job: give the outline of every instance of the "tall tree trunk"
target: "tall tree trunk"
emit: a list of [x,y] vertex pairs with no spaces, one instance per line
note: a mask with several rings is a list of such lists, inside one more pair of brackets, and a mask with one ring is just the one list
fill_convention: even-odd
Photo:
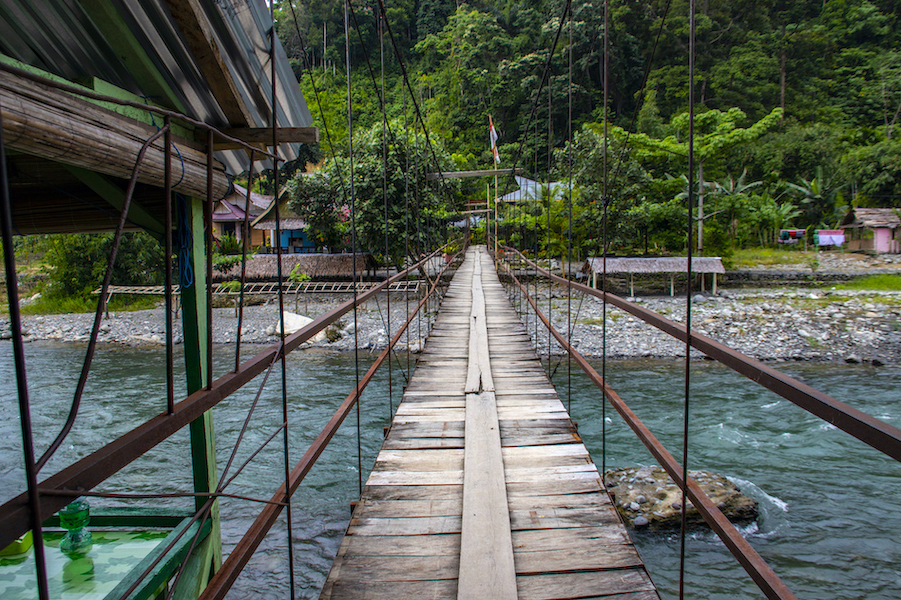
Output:
[[786,84],[786,27],[784,23],[782,25],[782,38],[780,64],[780,106],[782,110],[782,114],[781,121],[784,122],[785,108]]

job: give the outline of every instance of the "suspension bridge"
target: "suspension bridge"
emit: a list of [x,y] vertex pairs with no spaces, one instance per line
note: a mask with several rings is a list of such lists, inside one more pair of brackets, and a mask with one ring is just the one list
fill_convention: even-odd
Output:
[[324,599],[429,597],[479,599],[625,597],[637,599],[658,596],[602,484],[602,479],[532,347],[530,338],[509,300],[485,247],[469,248],[464,263],[455,274],[414,375],[407,386],[320,597]]

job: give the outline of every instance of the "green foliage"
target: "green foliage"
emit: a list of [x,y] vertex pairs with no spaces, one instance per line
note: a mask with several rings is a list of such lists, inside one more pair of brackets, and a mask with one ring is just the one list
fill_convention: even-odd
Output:
[[[574,3],[572,25],[563,22],[561,41],[553,55],[547,54],[560,23],[561,2],[545,0],[530,3],[484,0],[463,4],[440,0],[404,0],[391,6],[388,16],[432,139],[450,151],[455,168],[473,169],[491,166],[486,127],[489,114],[501,135],[501,166],[508,166],[515,155],[531,179],[560,180],[568,175],[563,149],[568,136],[570,79],[567,43],[572,33],[574,68],[572,74],[574,141],[573,202],[574,230],[586,232],[575,244],[580,251],[594,251],[602,224],[602,123],[606,113],[611,125],[607,227],[612,249],[619,252],[684,250],[686,204],[678,199],[686,174],[688,1],[672,1],[658,44],[657,35],[667,3],[662,0],[610,0],[608,107],[603,107],[604,3]],[[708,250],[728,250],[752,244],[773,244],[774,231],[783,226],[832,225],[847,206],[897,206],[901,191],[901,151],[896,133],[901,112],[901,15],[894,4],[862,0],[756,3],[710,0],[698,6],[696,47],[697,179],[704,194],[704,240]],[[279,34],[290,55],[300,60],[302,46],[314,73],[321,114],[307,74],[301,83],[318,127],[332,135],[322,143],[325,151],[347,155],[346,81],[342,69],[344,48],[341,1],[302,2],[292,14],[286,2],[277,3]],[[375,11],[357,5],[351,43],[351,83],[355,132],[373,130],[381,121],[381,108],[365,57],[377,55]],[[545,208],[535,207],[507,215],[511,238],[555,237],[554,215],[566,210],[551,205],[552,231],[548,235]],[[412,101],[400,81],[398,66],[391,50],[387,54],[387,113],[394,122],[413,121]],[[331,219],[313,226],[318,235],[337,244],[347,240],[336,213],[347,201],[332,196],[310,213],[316,215],[331,207]],[[369,171],[361,188],[374,192],[357,213],[373,224],[382,192]],[[342,186],[325,172],[305,182],[305,195],[323,197]],[[547,58],[550,74],[528,132],[524,129]],[[484,197],[477,182],[464,182],[459,190],[471,198]],[[743,172],[754,187],[740,190],[728,187]],[[655,46],[648,87],[641,89],[645,66]],[[380,248],[375,230],[363,234],[367,247]],[[627,132],[634,111],[639,111],[636,129]],[[291,32],[296,19],[302,35]]]
[[243,248],[242,242],[238,240],[235,234],[229,233],[224,233],[216,242],[215,251],[221,255],[237,255],[242,254]]
[[222,285],[223,289],[230,293],[236,293],[241,291],[242,285],[240,279],[235,279],[224,282]]
[[[56,299],[68,297],[87,297],[92,290],[101,285],[112,250],[113,234],[71,234],[52,236],[44,259],[49,267],[49,286],[44,295]],[[144,233],[123,233],[110,282],[114,285],[158,285],[164,282],[164,258],[162,249],[156,240]]]
[[879,274],[857,279],[837,285],[835,289],[850,290],[896,291],[901,291],[901,275],[889,274]]
[[297,283],[301,283],[306,282],[311,280],[312,278],[309,274],[301,270],[301,265],[297,263],[292,270],[288,278],[289,281]]
[[[454,169],[452,158],[433,143],[431,150],[421,135],[409,135],[409,147],[406,138],[389,138],[383,147],[382,125],[378,124],[368,130],[357,133],[354,144],[354,185],[356,233],[358,249],[380,255],[386,254],[386,204],[387,208],[387,255],[397,265],[401,264],[407,244],[414,255],[424,252],[447,239],[446,223],[453,210],[454,192],[459,190],[457,180],[427,181],[427,173],[438,169],[445,171]],[[332,247],[349,242],[351,219],[351,190],[346,178],[350,172],[350,160],[342,157],[327,163],[313,174],[297,176],[288,183],[289,206],[307,221],[309,234],[321,244]],[[401,131],[400,124],[392,121],[390,130]],[[440,166],[434,166],[432,150],[439,160]]]

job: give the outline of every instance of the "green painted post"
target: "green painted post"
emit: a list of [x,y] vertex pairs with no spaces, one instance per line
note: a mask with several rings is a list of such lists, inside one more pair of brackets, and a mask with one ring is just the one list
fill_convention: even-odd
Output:
[[[187,390],[189,394],[201,389],[205,380],[207,343],[207,318],[205,284],[205,248],[202,200],[192,198],[187,200],[193,244],[190,258],[194,276],[192,285],[182,287],[181,298],[184,350],[187,384]],[[186,571],[180,580],[176,597],[185,598],[196,598],[205,587],[211,575],[222,566],[222,557],[219,512],[219,502],[215,501],[210,516],[212,527],[210,534],[193,552]],[[195,492],[214,491],[218,483],[218,474],[212,413],[208,412],[190,425],[190,435]],[[207,498],[196,498],[195,509],[200,509],[206,502]]]

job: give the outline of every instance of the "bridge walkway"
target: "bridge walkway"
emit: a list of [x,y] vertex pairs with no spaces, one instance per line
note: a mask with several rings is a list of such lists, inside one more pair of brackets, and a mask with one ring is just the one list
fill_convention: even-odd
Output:
[[660,598],[602,485],[601,477],[532,348],[528,334],[512,308],[484,246],[469,249],[450,286],[433,329],[369,477],[320,597],[332,600],[348,598],[397,599],[411,598],[520,599],[605,598],[647,600]]

